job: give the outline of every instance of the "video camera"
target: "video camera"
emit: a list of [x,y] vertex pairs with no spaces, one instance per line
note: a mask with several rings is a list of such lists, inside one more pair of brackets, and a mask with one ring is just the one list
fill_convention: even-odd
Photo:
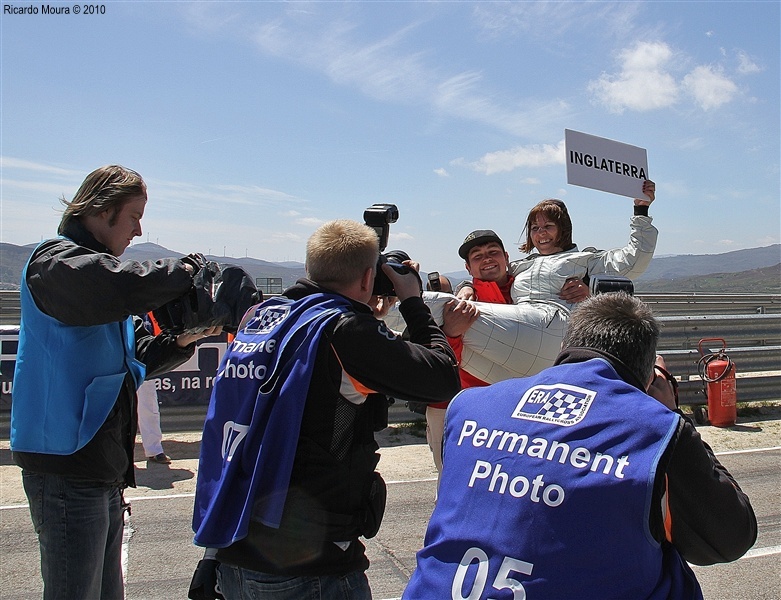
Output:
[[[193,278],[191,289],[184,295],[163,305],[152,312],[161,329],[166,332],[176,335],[184,333],[200,333],[212,327],[221,326],[227,333],[236,333],[242,318],[249,308],[263,300],[263,294],[256,287],[250,275],[240,267],[233,265],[221,265],[212,261],[206,261],[202,255],[189,255],[197,258],[195,264],[199,267]],[[190,259],[191,265],[194,259]]]
[[622,292],[632,295],[634,294],[634,286],[632,280],[625,277],[606,275],[594,275],[589,282],[589,288],[592,295],[603,293]]
[[392,283],[382,269],[383,264],[389,264],[393,270],[402,275],[410,273],[414,273],[418,280],[419,286],[422,293],[422,284],[419,274],[413,269],[401,263],[411,259],[406,252],[399,250],[393,250],[383,254],[388,242],[390,224],[397,222],[399,215],[398,208],[393,204],[375,204],[364,210],[364,223],[375,230],[378,236],[380,253],[377,265],[377,271],[374,282],[372,294],[378,296],[397,296]]

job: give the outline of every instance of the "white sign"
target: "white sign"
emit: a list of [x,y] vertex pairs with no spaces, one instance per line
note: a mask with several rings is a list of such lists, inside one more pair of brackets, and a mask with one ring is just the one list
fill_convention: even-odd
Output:
[[567,182],[571,184],[630,197],[644,199],[642,188],[644,180],[648,179],[647,153],[645,149],[612,140],[565,129],[565,145]]

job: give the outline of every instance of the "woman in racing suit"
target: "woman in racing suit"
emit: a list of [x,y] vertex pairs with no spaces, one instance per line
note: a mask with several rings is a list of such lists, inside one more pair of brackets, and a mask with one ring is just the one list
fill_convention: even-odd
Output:
[[[533,252],[524,259],[510,263],[510,273],[514,278],[511,295],[514,302],[513,306],[478,303],[479,317],[463,336],[462,369],[483,380],[492,383],[513,377],[530,376],[552,365],[558,354],[573,304],[562,299],[559,294],[567,282],[578,280],[588,281],[593,276],[603,274],[634,278],[642,274],[649,264],[655,250],[658,231],[653,224],[647,209],[655,197],[655,183],[647,179],[642,186],[646,199],[634,199],[634,214],[630,222],[630,239],[625,247],[609,250],[579,249],[572,242],[572,225],[566,206],[558,199],[543,200],[530,210],[525,227],[526,242],[520,247],[523,252]],[[452,297],[440,294],[436,298],[427,293],[423,295],[437,322],[441,322],[441,312],[445,302]],[[475,295],[468,282],[458,293],[459,298],[470,299]]]

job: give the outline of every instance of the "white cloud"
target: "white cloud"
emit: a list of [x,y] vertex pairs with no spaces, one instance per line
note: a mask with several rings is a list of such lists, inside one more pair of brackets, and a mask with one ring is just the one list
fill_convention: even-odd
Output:
[[317,227],[323,224],[325,221],[321,219],[314,217],[303,217],[305,218],[296,219],[295,223],[299,225],[310,226]]
[[588,90],[612,112],[621,113],[626,109],[641,111],[648,111],[671,106],[678,101],[678,87],[674,78],[667,70],[673,58],[673,52],[667,44],[642,42],[619,53],[620,72],[614,75],[604,74],[597,80],[589,83]]
[[476,22],[483,32],[490,37],[525,37],[542,38],[548,46],[555,40],[572,35],[572,32],[587,30],[597,36],[603,34],[613,37],[623,35],[636,28],[635,21],[642,8],[641,3],[625,2],[602,3],[586,2],[537,2],[525,1],[523,2],[496,3],[490,2],[476,3],[474,14]]
[[[289,219],[301,214],[295,208],[306,206],[306,201],[286,193],[257,185],[193,183],[159,179],[146,179],[150,201],[147,206],[143,229],[158,238],[158,232],[167,231],[168,240],[186,231],[185,246],[196,240],[208,240],[216,246],[215,222],[222,223],[221,229],[229,229],[238,240],[242,226],[253,232],[244,239],[251,239],[257,235],[261,226],[254,219],[247,219],[246,215],[264,213],[263,224],[271,230],[276,226],[276,213],[286,212]],[[63,167],[5,156],[1,158],[4,177],[0,181],[3,199],[3,238],[12,239],[10,231],[20,230],[36,232],[41,229],[46,236],[55,229],[61,215],[60,197],[71,198],[87,173],[67,166]],[[46,225],[30,225],[28,217],[33,215]]]
[[32,170],[31,171],[47,173],[53,175],[59,175],[67,177],[78,177],[82,178],[87,174],[86,172],[58,167],[52,165],[44,164],[8,156],[0,156],[0,168],[4,169]]
[[392,231],[389,235],[389,241],[396,242],[402,241],[401,242],[413,240],[416,239],[411,234],[404,232],[394,232]]
[[180,3],[184,16],[188,24],[196,30],[203,33],[212,34],[222,31],[229,25],[234,26],[241,24],[241,15],[231,10],[227,10],[225,3],[192,2]]
[[706,140],[700,137],[695,137],[685,140],[681,141],[679,144],[679,148],[683,150],[687,150],[694,151],[703,149],[706,145]]
[[213,186],[217,192],[226,192],[240,196],[246,196],[252,198],[259,198],[267,201],[282,202],[292,201],[296,199],[295,197],[280,191],[253,185],[218,184]]
[[311,29],[306,22],[279,19],[257,27],[254,40],[258,48],[265,53],[297,63],[325,74],[338,84],[358,87],[365,94],[375,98],[406,102],[420,97],[423,92],[420,83],[430,82],[431,75],[422,62],[420,53],[398,51],[397,47],[402,46],[415,25],[411,25],[370,43],[360,43],[350,38],[358,35],[356,25],[343,21],[328,23],[316,22]]
[[564,118],[571,110],[568,104],[558,99],[522,103],[516,100],[498,101],[496,92],[484,83],[482,74],[478,69],[449,73],[431,63],[428,49],[414,50],[413,34],[419,27],[418,23],[409,24],[381,37],[367,41],[360,39],[363,31],[358,25],[341,20],[325,23],[317,19],[280,19],[258,26],[252,40],[262,52],[322,73],[339,85],[355,88],[365,95],[382,102],[424,105],[449,116],[487,124],[500,130],[526,136],[545,131],[547,123]]
[[434,169],[434,173],[441,177],[449,177],[450,175],[448,171],[444,168],[436,168],[438,169]]
[[[606,106],[611,112],[620,113],[627,109],[641,112],[671,107],[679,102],[682,92],[692,99],[698,107],[706,111],[717,108],[733,100],[738,92],[738,87],[725,73],[722,66],[701,65],[695,67],[678,82],[674,74],[676,65],[687,63],[686,57],[675,53],[665,42],[642,42],[619,52],[619,72],[615,74],[604,74],[597,80],[590,82],[588,88],[598,102]],[[747,73],[758,67],[743,53],[739,55],[741,67]]]
[[739,63],[738,68],[738,73],[745,75],[758,73],[762,71],[763,69],[755,63],[753,61],[744,51],[738,51],[738,59]]
[[557,164],[564,164],[565,160],[564,149],[564,140],[555,146],[549,144],[539,145],[521,146],[506,150],[493,152],[486,154],[475,162],[468,162],[463,159],[456,159],[452,164],[464,166],[487,175],[503,172],[508,172],[523,167],[535,168]]
[[150,200],[154,201],[154,210],[159,212],[168,211],[181,211],[186,207],[186,214],[201,217],[216,210],[220,211],[223,216],[230,214],[241,214],[236,209],[243,211],[271,207],[288,207],[293,204],[302,204],[303,200],[277,190],[250,185],[218,184],[201,184],[153,179],[147,181]]
[[739,92],[737,86],[722,73],[720,69],[708,66],[698,66],[690,73],[685,76],[682,82],[683,89],[694,98],[696,103],[705,111],[719,107],[728,102]]
[[276,240],[295,242],[299,242],[304,240],[304,238],[298,234],[290,232],[274,232],[270,235]]
[[68,197],[73,195],[77,189],[79,184],[75,183],[71,186],[61,184],[39,181],[22,180],[3,178],[0,183],[3,189],[4,203],[15,197],[31,197],[35,195],[42,196],[53,199],[57,199],[64,195]]

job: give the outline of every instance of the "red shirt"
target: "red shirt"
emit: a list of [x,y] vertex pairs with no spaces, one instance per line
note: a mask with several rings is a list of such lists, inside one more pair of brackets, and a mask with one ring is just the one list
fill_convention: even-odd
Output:
[[[512,304],[511,291],[514,278],[509,276],[508,281],[505,285],[501,286],[494,282],[485,281],[475,278],[473,279],[472,286],[475,292],[475,300],[482,302],[501,304]],[[490,384],[459,368],[459,373],[462,389],[474,387],[483,387]],[[460,364],[463,348],[463,338],[459,337],[453,338],[447,337],[448,342],[453,349]],[[446,408],[450,402],[441,402],[443,403],[429,404],[433,408]]]

